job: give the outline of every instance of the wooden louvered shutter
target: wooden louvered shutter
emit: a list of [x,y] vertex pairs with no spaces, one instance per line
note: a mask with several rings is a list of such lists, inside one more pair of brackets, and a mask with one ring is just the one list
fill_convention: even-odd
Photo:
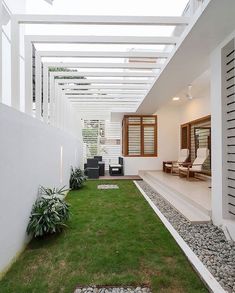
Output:
[[154,115],[150,115],[148,116],[125,116],[123,122],[123,154],[126,156],[157,156],[157,117]]
[[136,156],[140,156],[141,154],[141,117],[132,116],[134,117],[128,117],[128,153],[131,157],[131,155]]
[[156,116],[148,116],[144,117],[143,115],[142,120],[142,133],[143,139],[143,155],[146,156],[144,155],[148,156],[155,155],[157,146],[156,144],[157,140],[156,134],[157,136],[156,125]]

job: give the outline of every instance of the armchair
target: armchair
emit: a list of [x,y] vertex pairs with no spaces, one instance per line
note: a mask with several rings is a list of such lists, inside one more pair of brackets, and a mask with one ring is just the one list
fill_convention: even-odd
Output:
[[118,164],[110,164],[109,167],[109,172],[110,176],[123,176],[124,174],[124,159],[121,157],[119,157],[118,160]]
[[89,179],[98,179],[99,177],[99,167],[98,160],[96,159],[87,159],[87,164],[86,173]]
[[166,169],[170,170],[171,174],[173,174],[175,170],[177,172],[180,166],[180,164],[185,163],[187,160],[189,156],[189,149],[181,149],[179,153],[179,156],[177,161],[175,161],[167,162],[165,165],[165,169],[168,170]]
[[188,180],[191,174],[195,177],[195,173],[199,173],[202,171],[202,167],[209,155],[209,149],[205,148],[198,148],[197,150],[197,154],[196,158],[193,163],[187,163],[179,167],[179,175],[186,175],[186,176]]

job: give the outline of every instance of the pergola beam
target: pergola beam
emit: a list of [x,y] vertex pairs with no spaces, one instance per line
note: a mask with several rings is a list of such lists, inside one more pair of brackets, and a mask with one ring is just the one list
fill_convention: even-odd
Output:
[[125,85],[132,85],[130,86],[152,84],[152,78],[150,79],[107,79],[108,78],[104,79],[103,78],[95,79],[72,79],[64,78],[66,79],[58,78],[54,80],[59,84],[67,84],[76,83],[81,85],[83,84],[88,85],[97,84],[111,85],[109,84],[118,85],[116,84]]
[[130,99],[134,99],[138,98],[139,99],[144,97],[145,96],[137,95],[132,95],[134,96],[128,95],[99,95],[93,94],[95,95],[64,95],[66,98],[71,99],[69,98],[78,99],[105,99],[103,100],[107,99],[105,98],[113,100],[113,102],[127,98]]
[[93,85],[76,85],[62,84],[64,85],[60,85],[62,90],[70,89],[71,90],[95,90],[93,91],[102,90],[107,90],[112,89],[114,90],[137,91],[137,90],[146,92],[149,88],[149,86],[137,85],[99,85],[101,86]]
[[152,52],[146,51],[123,51],[125,52],[119,51],[67,51],[37,51],[40,57],[69,57],[75,57],[80,58],[78,57],[91,58],[153,58],[151,59],[160,58],[167,58],[170,54],[166,52],[160,52],[156,51]]
[[50,75],[52,75],[55,77],[71,76],[72,77],[155,77],[159,74],[152,72],[138,72],[134,71],[132,72],[128,71],[118,72],[98,72],[80,71],[82,72],[77,71],[73,71],[65,72],[59,71],[57,72],[50,72]]
[[163,26],[169,25],[173,26],[178,25],[185,25],[189,24],[190,18],[182,16],[118,16],[114,15],[112,16],[102,15],[98,16],[92,15],[52,15],[22,14],[15,14],[14,19],[20,24],[70,24],[105,25],[165,25]]
[[90,94],[116,94],[125,95],[129,94],[134,95],[144,94],[148,91],[144,90],[108,90],[100,89],[90,90],[92,89],[86,90],[77,90],[69,89],[63,90],[65,89],[61,88],[64,92],[67,95],[71,94],[73,95]]
[[82,104],[87,105],[88,103],[89,107],[91,105],[102,105],[103,107],[107,105],[107,106],[110,105],[113,107],[116,107],[118,105],[122,106],[125,110],[125,106],[132,106],[136,107],[136,103],[126,102],[124,103],[126,104],[122,103],[114,103],[111,101],[109,102],[105,101],[89,102],[90,101],[79,102],[72,100],[71,103],[73,104],[84,105]]
[[41,43],[58,44],[62,43],[69,44],[76,44],[80,43],[89,44],[143,44],[150,45],[148,44],[157,45],[175,45],[179,38],[170,36],[171,37],[155,37],[121,36],[99,36],[87,35],[81,36],[73,35],[75,36],[63,35],[28,35],[24,37],[32,42],[30,43]]
[[[98,111],[96,112],[104,111],[104,105],[102,104],[96,103],[98,104],[93,104],[89,105],[85,104],[79,104],[75,102],[71,102],[72,106],[75,107],[79,107],[78,109],[82,111]],[[108,111],[115,112],[122,112],[123,114],[123,105],[120,105],[118,104],[114,106],[113,104],[109,104],[105,106],[105,111],[110,110]],[[125,112],[135,112],[137,108],[136,105],[127,105],[126,109],[125,107]]]
[[125,63],[106,63],[98,62],[100,63],[95,63],[89,62],[91,63],[85,62],[71,62],[67,63],[63,62],[44,62],[42,63],[48,67],[56,67],[75,68],[118,68],[123,69],[121,68],[128,69],[160,69],[162,68],[162,64],[152,63],[137,62]]

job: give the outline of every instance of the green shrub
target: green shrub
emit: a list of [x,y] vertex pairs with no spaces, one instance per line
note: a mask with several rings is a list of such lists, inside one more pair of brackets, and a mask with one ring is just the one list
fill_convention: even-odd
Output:
[[64,201],[62,197],[63,197],[65,192],[64,188],[60,189],[51,189],[40,187],[41,197],[37,199],[32,209],[29,223],[27,229],[27,233],[31,234],[35,237],[41,237],[50,234],[61,232],[66,226],[65,222],[69,219],[69,205]]
[[55,196],[61,199],[63,199],[65,196],[66,191],[67,191],[69,190],[64,188],[66,187],[64,186],[61,188],[46,188],[42,186],[40,186],[39,191],[40,195],[44,197],[44,198],[48,197]]
[[73,190],[77,190],[80,189],[86,180],[87,178],[84,174],[84,172],[79,168],[74,168],[74,170],[71,166],[70,184],[70,188]]

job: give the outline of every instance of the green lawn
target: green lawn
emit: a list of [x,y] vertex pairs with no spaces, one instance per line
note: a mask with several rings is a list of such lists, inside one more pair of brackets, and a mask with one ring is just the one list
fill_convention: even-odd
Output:
[[69,228],[61,234],[42,240],[32,240],[25,251],[0,283],[0,293],[57,293],[61,292],[72,293],[77,284],[88,285],[131,285],[144,284],[150,286],[154,292],[176,293],[181,292],[208,292],[173,239],[139,192],[132,181],[118,180],[109,183],[118,183],[120,190],[97,190],[97,184],[107,183],[103,181],[89,181],[84,188],[76,192],[70,192],[66,199],[71,205],[72,216],[69,222]]

